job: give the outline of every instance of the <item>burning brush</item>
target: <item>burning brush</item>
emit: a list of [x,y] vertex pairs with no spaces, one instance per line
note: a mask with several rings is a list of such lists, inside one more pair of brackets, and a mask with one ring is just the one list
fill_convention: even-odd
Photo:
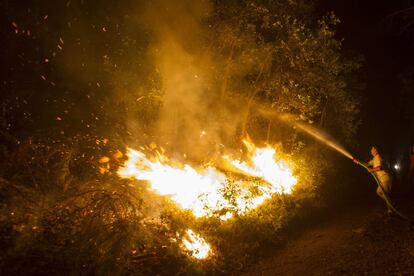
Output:
[[[249,161],[244,161],[233,159],[229,156],[222,157],[228,163],[227,167],[231,167],[232,171],[236,171],[243,175],[258,178],[267,185],[258,186],[260,193],[256,196],[250,195],[249,190],[243,185],[245,181],[233,179],[211,165],[201,169],[195,168],[187,164],[173,165],[163,153],[158,153],[153,157],[148,157],[145,153],[129,148],[127,152],[128,159],[118,172],[120,177],[148,181],[152,190],[162,195],[169,195],[181,208],[191,210],[196,217],[210,216],[224,209],[235,209],[222,192],[230,182],[236,182],[241,190],[236,200],[237,204],[235,212],[240,215],[256,207],[276,193],[291,193],[293,186],[298,182],[285,162],[275,160],[275,149],[270,147],[258,148],[249,140],[245,139],[244,143],[248,151]],[[233,214],[225,214],[221,219],[229,219]]]
[[[123,178],[130,178],[149,182],[151,190],[161,195],[168,195],[180,208],[191,210],[195,217],[209,217],[220,213],[220,220],[228,220],[236,214],[241,215],[255,208],[276,193],[291,193],[293,188],[297,181],[288,165],[282,161],[276,161],[275,157],[276,153],[275,149],[271,147],[258,148],[248,139],[243,140],[248,153],[248,160],[244,161],[227,156],[222,157],[230,171],[243,175],[245,179],[234,179],[212,165],[196,168],[187,164],[181,164],[173,163],[162,151],[149,154],[131,148],[127,149],[127,160],[118,171],[118,175]],[[188,228],[186,238],[182,240],[183,246],[196,258],[202,259],[209,256],[210,247],[204,240]],[[256,185],[257,193],[253,194],[246,183],[249,176],[259,180],[264,185]],[[230,184],[237,186],[237,194],[230,200],[225,192]]]

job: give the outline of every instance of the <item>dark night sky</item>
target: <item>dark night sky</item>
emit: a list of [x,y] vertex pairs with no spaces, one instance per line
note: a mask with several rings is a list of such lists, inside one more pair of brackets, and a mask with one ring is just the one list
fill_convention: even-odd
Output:
[[413,1],[406,0],[386,1],[376,1],[344,0],[340,1],[322,0],[318,8],[321,14],[332,11],[340,18],[341,23],[338,27],[338,37],[344,39],[343,45],[345,53],[359,53],[363,55],[365,60],[361,72],[366,87],[363,92],[361,109],[363,122],[357,135],[360,143],[358,153],[362,156],[368,157],[370,144],[378,144],[393,158],[398,158],[405,151],[410,139],[408,132],[407,123],[403,118],[399,105],[399,95],[401,88],[398,76],[414,64],[414,55],[410,54],[414,50],[412,39],[400,34],[401,29],[396,23],[399,17],[391,17],[394,13],[414,5]]

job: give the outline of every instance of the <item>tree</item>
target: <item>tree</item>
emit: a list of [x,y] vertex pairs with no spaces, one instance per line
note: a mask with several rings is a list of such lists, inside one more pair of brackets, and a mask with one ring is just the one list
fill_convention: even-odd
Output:
[[312,5],[307,1],[216,1],[212,19],[211,38],[217,60],[222,60],[224,64],[215,72],[221,98],[244,97],[246,102],[245,118],[242,123],[244,132],[249,129],[249,121],[257,115],[257,111],[252,106],[254,102],[270,105],[275,112],[293,114],[310,123],[316,123],[333,132],[340,138],[349,139],[355,131],[357,126],[358,103],[348,85],[349,76],[359,65],[357,61],[344,57],[341,53],[341,42],[335,38],[334,26],[340,21],[332,13],[317,21],[312,17]]

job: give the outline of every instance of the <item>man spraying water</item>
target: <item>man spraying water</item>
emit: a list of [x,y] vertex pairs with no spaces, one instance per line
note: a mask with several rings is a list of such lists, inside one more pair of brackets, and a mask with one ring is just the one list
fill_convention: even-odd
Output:
[[366,164],[359,161],[350,154],[349,152],[326,133],[317,128],[306,123],[289,114],[282,114],[263,108],[259,108],[259,112],[266,117],[276,118],[281,121],[293,126],[303,131],[324,144],[340,153],[368,170],[375,180],[377,184],[377,194],[386,202],[389,215],[395,214],[404,219],[410,221],[412,221],[396,209],[393,205],[389,197],[389,194],[391,189],[392,179],[388,173],[385,170],[384,162],[379,153],[377,147],[372,147],[371,152],[373,159]]
[[386,203],[389,216],[390,215],[395,214],[407,220],[410,220],[397,210],[393,205],[391,201],[389,196],[391,189],[392,179],[390,175],[386,172],[385,167],[385,163],[380,155],[377,147],[371,147],[371,154],[374,158],[366,164],[359,161],[355,158],[352,155],[325,133],[317,129],[302,122],[294,122],[295,126],[307,133],[316,139],[322,142],[326,145],[340,153],[346,157],[353,160],[356,163],[360,165],[369,171],[376,181],[378,187],[377,189],[377,193]]
[[[371,155],[374,157],[364,166],[368,168],[368,171],[374,174],[378,180],[378,187],[376,191],[377,195],[381,197],[387,204],[388,213],[390,216],[393,212],[391,206],[388,201],[389,201],[392,184],[392,178],[385,169],[384,161],[379,152],[378,147],[374,146],[371,149]],[[353,161],[358,164],[363,165],[360,161],[353,157]]]

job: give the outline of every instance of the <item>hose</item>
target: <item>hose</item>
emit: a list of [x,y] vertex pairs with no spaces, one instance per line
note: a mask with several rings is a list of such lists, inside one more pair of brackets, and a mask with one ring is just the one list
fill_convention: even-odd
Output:
[[[374,172],[369,171],[369,168],[364,164],[358,161],[357,160],[357,164],[361,165],[363,167],[372,175],[376,182],[378,186],[381,190],[383,192],[384,198],[386,202],[388,208],[390,209],[397,215],[403,219],[408,220],[406,221],[411,221],[408,217],[404,215],[395,208],[392,204],[390,199],[389,198],[388,193],[387,193]],[[355,158],[354,161],[356,160]]]

